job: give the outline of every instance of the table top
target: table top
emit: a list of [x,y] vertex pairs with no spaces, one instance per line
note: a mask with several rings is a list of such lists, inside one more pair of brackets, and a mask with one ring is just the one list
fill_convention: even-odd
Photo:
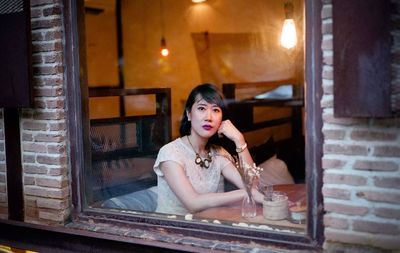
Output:
[[[230,221],[236,223],[251,223],[265,225],[270,225],[280,227],[293,228],[303,230],[307,227],[305,223],[300,224],[291,222],[289,217],[283,220],[268,220],[263,217],[263,208],[262,204],[257,204],[257,217],[247,219],[241,216],[241,202],[237,202],[228,206],[225,206],[210,208],[194,214],[194,218],[199,219],[208,219],[224,221]],[[273,187],[274,191],[281,191],[286,193],[288,197],[288,204],[289,208],[298,204],[306,206],[307,205],[306,196],[306,184],[288,184],[286,185],[276,185]]]

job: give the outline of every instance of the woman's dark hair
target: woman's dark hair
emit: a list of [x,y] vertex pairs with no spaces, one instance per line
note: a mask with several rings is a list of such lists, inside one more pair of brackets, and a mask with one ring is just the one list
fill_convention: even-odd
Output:
[[185,105],[180,126],[180,135],[182,136],[189,135],[191,130],[191,123],[188,119],[186,112],[191,110],[192,106],[196,102],[196,98],[199,94],[203,100],[209,103],[215,104],[221,108],[222,112],[222,120],[228,119],[229,117],[227,108],[225,103],[223,94],[220,91],[214,84],[205,83],[197,86],[193,89],[189,95]]
[[[191,129],[191,123],[188,119],[186,112],[191,110],[192,106],[196,102],[196,98],[199,94],[206,102],[218,105],[222,111],[222,120],[230,119],[230,115],[227,107],[225,103],[225,99],[223,95],[219,89],[215,85],[206,83],[196,86],[189,95],[185,105],[180,126],[180,133],[181,137],[186,135],[190,135]],[[224,147],[229,153],[234,154],[235,150],[235,145],[232,141],[225,137],[219,138],[217,132],[209,139],[208,144],[212,144]]]

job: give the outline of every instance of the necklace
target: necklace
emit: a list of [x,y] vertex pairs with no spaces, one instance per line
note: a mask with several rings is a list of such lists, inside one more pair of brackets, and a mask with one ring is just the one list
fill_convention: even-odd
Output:
[[186,136],[189,143],[196,155],[195,162],[198,165],[202,168],[204,168],[208,169],[212,161],[212,157],[211,157],[209,152],[207,153],[207,157],[203,159],[200,157],[199,153],[197,153],[192,144],[188,136]]

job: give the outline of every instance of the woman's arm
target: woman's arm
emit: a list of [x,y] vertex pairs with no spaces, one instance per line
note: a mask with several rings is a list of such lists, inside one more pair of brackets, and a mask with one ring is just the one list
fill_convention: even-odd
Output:
[[180,165],[175,162],[171,161],[165,161],[160,164],[160,168],[164,175],[165,179],[172,190],[178,198],[183,204],[190,212],[197,212],[207,208],[225,205],[232,203],[236,201],[242,200],[246,192],[242,189],[229,192],[217,193],[209,193],[201,194],[197,193],[190,182],[187,178],[185,174],[184,170]]
[[[250,165],[254,165],[254,162],[248,148],[247,149],[247,144],[242,133],[236,128],[230,120],[224,120],[221,124],[218,130],[218,134],[225,136],[234,142],[238,151],[238,156],[241,161]],[[223,170],[223,175],[231,182],[240,188],[244,188],[243,183],[244,182],[238,183],[237,174],[239,174],[239,180],[242,181],[240,175],[237,170],[234,166],[227,166],[225,173]],[[263,199],[263,195],[258,190],[253,187],[252,192],[253,196],[258,203],[262,203]]]
[[248,164],[252,165],[254,162],[250,153],[247,147],[247,144],[242,133],[236,128],[230,120],[224,120],[221,124],[218,130],[218,134],[226,136],[229,139],[234,142],[237,149],[241,149],[241,152],[238,153],[239,158],[244,162]]

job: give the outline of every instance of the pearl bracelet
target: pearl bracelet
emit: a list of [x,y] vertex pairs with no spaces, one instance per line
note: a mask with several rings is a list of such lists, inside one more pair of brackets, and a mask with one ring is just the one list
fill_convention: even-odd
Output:
[[239,153],[243,152],[247,147],[247,143],[246,141],[244,145],[240,147],[236,147],[236,152]]

